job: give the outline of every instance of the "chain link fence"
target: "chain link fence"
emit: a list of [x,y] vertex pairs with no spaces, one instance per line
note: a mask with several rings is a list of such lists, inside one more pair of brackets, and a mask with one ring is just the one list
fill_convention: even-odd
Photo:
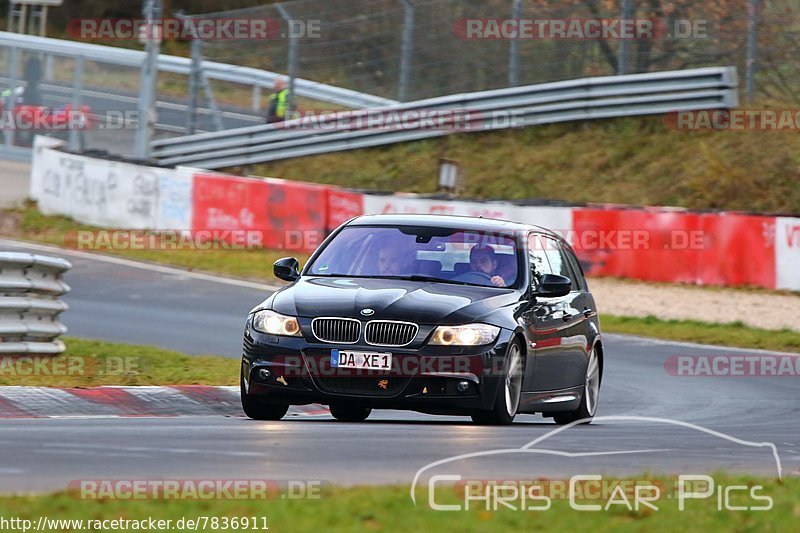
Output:
[[[795,58],[800,50],[800,4],[795,0],[619,0],[298,0],[253,8],[199,15],[205,18],[267,18],[281,24],[281,39],[205,41],[201,48],[205,59],[266,69],[402,101],[415,100],[435,96],[593,76],[660,71],[704,66],[735,65],[743,78],[749,77],[753,97],[793,102],[799,99],[800,68]],[[608,21],[613,19],[638,22],[651,20],[656,30],[649,39],[640,33],[631,38],[608,37],[586,38],[586,33],[563,33],[560,29],[588,28],[587,21]],[[514,39],[510,37],[508,21],[536,21],[543,32]]]

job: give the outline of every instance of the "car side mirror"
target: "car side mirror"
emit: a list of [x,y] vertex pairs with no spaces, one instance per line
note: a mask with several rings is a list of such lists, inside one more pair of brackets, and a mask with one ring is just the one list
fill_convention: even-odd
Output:
[[553,274],[544,274],[538,287],[533,293],[534,296],[548,298],[565,296],[571,292],[572,283],[570,278],[564,276]]
[[282,280],[292,282],[300,278],[299,269],[299,263],[297,259],[293,257],[286,257],[278,260],[274,263],[273,271],[275,276],[276,277]]

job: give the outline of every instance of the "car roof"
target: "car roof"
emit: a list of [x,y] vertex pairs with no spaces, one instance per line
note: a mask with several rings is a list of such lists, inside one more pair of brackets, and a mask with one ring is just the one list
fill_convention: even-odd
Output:
[[494,232],[500,232],[535,231],[547,234],[562,240],[560,236],[551,230],[542,227],[521,223],[488,218],[454,215],[406,214],[378,214],[359,216],[349,221],[347,226],[421,226],[435,228],[453,229]]

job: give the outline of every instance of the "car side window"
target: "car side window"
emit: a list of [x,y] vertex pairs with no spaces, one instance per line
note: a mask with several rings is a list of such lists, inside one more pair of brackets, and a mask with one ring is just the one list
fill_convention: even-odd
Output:
[[542,240],[544,244],[544,250],[553,272],[555,274],[570,278],[572,282],[572,291],[580,290],[576,275],[572,271],[567,256],[565,252],[557,241],[548,237],[542,236]]
[[528,248],[529,262],[531,273],[531,288],[535,290],[541,282],[541,279],[545,274],[554,273],[548,260],[544,246],[536,234],[530,234],[528,241]]
[[574,279],[577,283],[579,290],[587,290],[587,286],[585,278],[582,270],[576,257],[574,253],[571,249],[562,246],[564,254],[565,254],[569,262],[571,269],[574,274]]

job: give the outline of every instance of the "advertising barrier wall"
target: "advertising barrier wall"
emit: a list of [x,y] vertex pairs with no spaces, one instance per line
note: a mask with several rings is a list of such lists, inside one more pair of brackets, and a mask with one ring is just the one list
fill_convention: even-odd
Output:
[[180,170],[144,166],[66,153],[57,149],[62,143],[45,137],[36,137],[31,173],[30,196],[36,200],[42,213],[66,215],[82,223],[108,228],[141,229],[188,229],[191,218],[191,197],[192,175]]
[[777,217],[775,224],[775,249],[776,275],[776,289],[800,290],[800,218]]
[[732,213],[694,213],[679,209],[660,208],[527,206],[501,202],[481,202],[425,198],[410,194],[368,194],[321,185],[267,178],[241,177],[188,168],[164,169],[105,160],[61,152],[60,142],[38,136],[35,143],[30,192],[44,214],[64,214],[84,223],[107,228],[159,230],[216,231],[214,238],[225,240],[225,231],[245,232],[248,244],[308,253],[316,248],[325,236],[345,221],[360,214],[407,213],[478,216],[508,220],[542,226],[558,232],[574,246],[587,274],[653,281],[730,286],[752,285],[773,289],[800,290],[800,218],[762,216]]

